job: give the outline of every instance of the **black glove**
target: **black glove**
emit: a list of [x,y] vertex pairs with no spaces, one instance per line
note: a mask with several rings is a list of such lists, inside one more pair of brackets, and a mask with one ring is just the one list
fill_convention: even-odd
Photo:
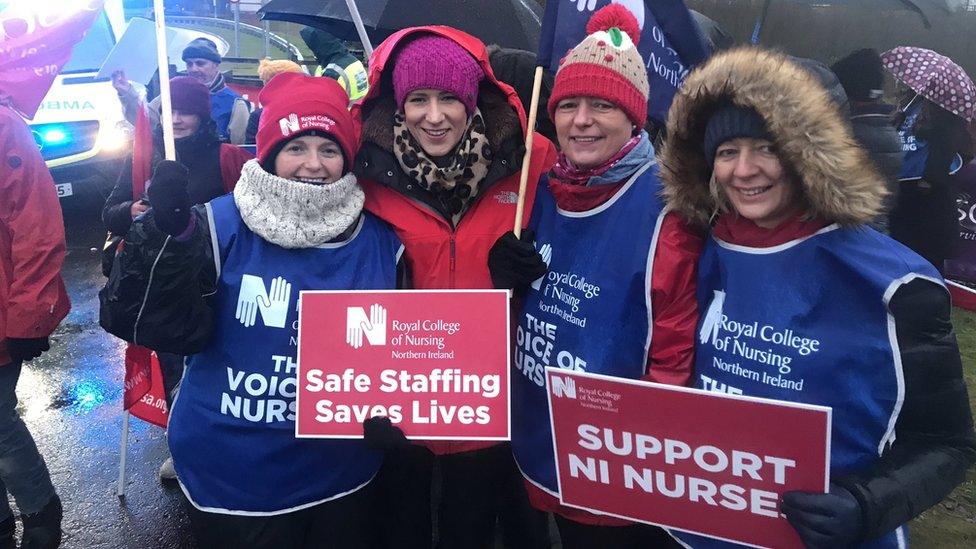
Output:
[[831,548],[846,547],[860,541],[863,524],[862,512],[859,502],[849,490],[837,484],[831,483],[829,494],[820,494],[795,491],[784,493],[781,510],[789,522],[795,529],[806,546],[812,548]]
[[513,289],[519,291],[523,290],[535,280],[546,274],[548,270],[548,266],[534,246],[534,234],[530,231],[524,229],[520,239],[515,237],[514,232],[507,232],[498,239],[491,248],[488,255],[488,266],[494,286],[498,289]]
[[385,452],[403,447],[410,444],[401,429],[394,426],[389,418],[384,416],[376,416],[368,419],[363,422],[364,441],[368,448]]
[[187,188],[188,184],[188,170],[181,164],[175,161],[163,160],[156,165],[147,193],[154,215],[156,225],[161,231],[174,236],[179,235],[185,231],[189,223],[190,215],[190,200]]
[[40,338],[9,338],[6,340],[8,353],[14,362],[23,361],[30,361],[38,357],[44,352],[50,349],[48,337],[42,337]]

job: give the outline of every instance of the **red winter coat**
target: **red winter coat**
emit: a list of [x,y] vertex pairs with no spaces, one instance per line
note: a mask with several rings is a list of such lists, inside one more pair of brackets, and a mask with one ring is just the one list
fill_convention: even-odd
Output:
[[11,362],[6,343],[6,338],[36,338],[49,336],[69,311],[70,304],[60,273],[66,249],[62,214],[52,178],[23,119],[9,107],[0,105],[0,367]]
[[[497,80],[492,72],[484,44],[474,37],[450,27],[431,26],[403,30],[392,35],[375,50],[369,64],[369,94],[353,108],[353,114],[363,119],[363,144],[354,169],[366,192],[366,208],[392,225],[405,247],[404,256],[412,278],[412,287],[420,289],[480,289],[493,287],[487,265],[488,251],[499,236],[513,229],[526,122],[525,113],[516,93],[510,86]],[[455,228],[413,189],[419,186],[404,175],[392,152],[392,115],[396,107],[392,98],[392,78],[383,74],[392,70],[391,55],[404,38],[419,33],[433,33],[452,39],[467,50],[480,64],[486,77],[480,86],[478,104],[485,119],[488,139],[494,153],[492,164],[478,194]],[[523,226],[527,225],[539,178],[555,162],[555,149],[547,139],[535,133],[529,169]],[[426,442],[433,452],[439,454],[463,452],[491,446],[492,442]]]

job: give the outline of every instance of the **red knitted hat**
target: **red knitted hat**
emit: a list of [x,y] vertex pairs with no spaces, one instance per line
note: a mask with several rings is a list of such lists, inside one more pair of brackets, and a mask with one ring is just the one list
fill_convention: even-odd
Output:
[[640,37],[639,23],[627,8],[619,4],[611,4],[594,13],[587,25],[587,36],[561,60],[548,103],[549,116],[554,118],[556,106],[565,98],[583,96],[596,97],[612,102],[623,110],[636,126],[643,127],[646,120],[649,89],[645,64],[636,47]]
[[[349,164],[353,161],[359,148],[360,126],[348,110],[349,96],[335,80],[328,78],[316,78],[297,73],[281,73],[272,78],[260,93],[259,99],[263,107],[256,136],[257,146],[257,158],[261,164],[265,164],[269,154],[278,149],[279,145],[304,132],[314,130],[333,135]],[[348,165],[344,168],[348,170],[352,167]]]

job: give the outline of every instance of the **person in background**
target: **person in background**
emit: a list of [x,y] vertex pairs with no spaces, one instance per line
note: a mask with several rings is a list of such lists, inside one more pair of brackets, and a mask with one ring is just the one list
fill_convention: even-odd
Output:
[[891,213],[889,226],[891,236],[926,259],[942,272],[945,260],[954,256],[959,233],[958,217],[955,206],[956,193],[951,174],[960,168],[971,153],[971,143],[966,121],[910,90],[904,97],[898,129],[905,157],[899,177],[900,188],[897,200]]
[[[186,76],[172,78],[170,85],[173,110],[173,127],[177,160],[187,167],[189,181],[188,190],[192,204],[201,204],[231,191],[239,178],[244,164],[252,156],[235,145],[221,143],[216,132],[215,122],[210,118],[210,95],[206,87],[197,80]],[[152,151],[134,152],[130,161],[125,163],[116,185],[105,202],[102,212],[104,226],[114,235],[125,236],[134,220],[151,208],[147,199],[133,200],[133,185],[144,186],[145,182],[132,180],[140,172],[134,164],[140,159],[149,158],[150,166],[144,173],[150,173],[164,158],[161,127],[157,127],[153,137]],[[184,357],[177,354],[158,352],[167,404],[171,405],[183,371]],[[175,480],[172,458],[167,458],[159,469],[160,480]],[[143,145],[137,142],[134,147]]]
[[[749,46],[718,54],[690,74],[672,103],[667,126],[669,138],[660,157],[667,205],[688,219],[712,229],[699,261],[697,289],[701,318],[695,349],[695,386],[700,389],[832,407],[829,493],[786,492],[779,508],[807,547],[905,547],[907,522],[939,501],[964,479],[976,456],[976,440],[959,351],[951,321],[949,295],[939,273],[919,255],[868,226],[881,209],[887,185],[851,134],[847,120],[817,81],[794,61],[778,53]],[[739,322],[773,327],[817,343],[806,351],[785,345],[770,347],[778,361],[720,345],[731,336],[725,325]],[[672,533],[692,547],[728,546],[733,544],[680,532]],[[721,366],[731,363],[778,380],[776,386]]]
[[368,77],[366,68],[360,60],[351,54],[343,42],[325,30],[307,27],[300,31],[301,36],[320,63],[315,75],[328,77],[338,81],[347,92],[351,102],[358,101],[366,95],[369,89]]
[[[214,42],[206,38],[200,37],[190,42],[182,52],[182,58],[186,65],[186,75],[195,79],[208,87],[211,98],[211,111],[210,116],[215,122],[218,135],[222,141],[237,144],[243,143],[250,113],[250,108],[246,100],[226,85],[225,77],[220,71],[221,57]],[[137,109],[141,108],[142,101],[138,92],[126,78],[124,72],[118,71],[112,75],[112,81],[121,101],[126,119],[131,123],[135,124]],[[160,100],[158,97],[149,102],[147,111],[154,128],[159,125]]]
[[[477,289],[494,287],[487,265],[488,251],[498,237],[513,228],[521,170],[528,170],[527,211],[531,211],[537,181],[556,159],[552,143],[536,133],[530,163],[523,167],[526,118],[516,92],[494,77],[483,42],[450,26],[411,27],[393,34],[375,50],[370,60],[369,93],[352,108],[363,119],[363,143],[355,168],[366,189],[366,208],[391,224],[405,245],[405,257],[412,280],[404,286],[422,289]],[[491,548],[498,523],[507,547],[549,547],[546,516],[531,508],[508,443],[460,441],[433,441],[389,449],[378,480],[380,496],[376,515],[389,547],[431,548],[432,538],[431,491],[435,459],[442,478],[437,522],[440,548]],[[369,429],[382,421],[376,418],[366,421],[367,441],[380,431]]]
[[[359,146],[359,126],[347,109],[347,95],[334,80],[289,73],[274,78],[259,96],[266,109],[258,133],[257,158],[246,163],[233,193],[191,208],[189,171],[178,162],[164,161],[157,166],[148,190],[152,209],[134,222],[116,266],[142,281],[142,293],[105,288],[113,308],[103,314],[123,316],[139,309],[139,331],[180,339],[187,329],[204,334],[202,349],[188,356],[185,375],[170,417],[168,441],[181,487],[188,500],[191,526],[200,548],[373,548],[369,509],[371,485],[383,456],[357,440],[312,440],[295,438],[295,372],[282,367],[274,357],[296,360],[297,303],[302,290],[362,290],[395,288],[401,244],[389,226],[363,210],[364,192],[349,168]],[[275,381],[275,389],[257,399],[228,379],[228,371]],[[279,321],[257,312],[261,298],[286,314]],[[241,312],[241,303],[253,305],[250,317]],[[225,401],[247,396],[236,409]]]
[[[533,88],[537,54],[533,52],[511,48],[504,48],[496,44],[492,44],[487,46],[491,67],[498,79],[514,88],[524,106],[530,105]],[[544,69],[540,91],[536,124],[536,131],[551,141],[556,142],[556,131],[546,107],[553,87],[554,76]]]
[[[259,60],[258,75],[261,80],[263,85],[267,85],[271,78],[278,74],[285,73],[305,73],[302,67],[293,61],[284,59],[276,60],[267,58]],[[259,125],[260,117],[263,108],[259,106],[250,115],[248,122],[244,143],[250,144],[255,143],[257,133]]]
[[[534,507],[554,514],[564,549],[664,547],[677,544],[662,529],[560,505],[544,368],[557,365],[554,356],[565,353],[585,364],[585,372],[683,386],[691,379],[697,312],[695,274],[704,231],[685,222],[678,214],[665,212],[654,149],[643,126],[646,119],[649,88],[644,62],[636,48],[641,35],[636,18],[624,7],[614,3],[594,13],[586,29],[590,34],[565,56],[557,73],[548,105],[562,151],[551,171],[539,184],[529,227],[536,240],[517,240],[511,231],[497,241],[489,253],[489,267],[497,288],[511,288],[523,296],[517,331],[529,335],[541,321],[553,327],[555,338],[544,356],[522,347],[516,349],[512,385],[512,448]],[[563,272],[595,286],[593,292],[582,293],[559,280]],[[556,296],[571,293],[581,296],[580,302],[570,307]]]
[[888,218],[897,200],[899,188],[898,179],[903,160],[902,144],[894,123],[895,106],[884,102],[882,63],[879,54],[874,49],[860,49],[849,54],[831,66],[831,70],[837,75],[848,97],[850,108],[850,119],[855,139],[868,153],[877,168],[885,178],[889,193],[885,200],[883,211],[871,225],[881,232],[888,234]]
[[13,497],[19,509],[23,532],[20,547],[27,549],[53,549],[59,545],[61,538],[62,504],[51,481],[50,474],[30,432],[18,413],[16,389],[23,362],[30,362],[49,349],[49,337],[71,308],[60,272],[66,252],[65,236],[60,206],[52,178],[24,120],[8,103],[0,90],[0,238],[0,499],[0,549],[14,549],[15,518],[8,503],[8,494]]

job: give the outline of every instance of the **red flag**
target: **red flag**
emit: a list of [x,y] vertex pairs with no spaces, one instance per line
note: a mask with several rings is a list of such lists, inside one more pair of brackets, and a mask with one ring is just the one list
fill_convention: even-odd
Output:
[[10,1],[0,0],[0,95],[9,97],[11,103],[24,117],[33,117],[42,100],[65,63],[69,60],[73,48],[84,36],[101,10],[104,0]]
[[168,409],[166,401],[160,363],[156,353],[147,348],[132,344],[126,346],[125,359],[125,376],[123,402],[123,409],[129,411],[132,415],[155,425],[166,428],[168,420]]
[[153,149],[153,140],[150,122],[147,114],[143,108],[139,108],[134,128],[132,162],[132,195],[133,201],[141,200],[145,189],[146,183],[151,177]]

